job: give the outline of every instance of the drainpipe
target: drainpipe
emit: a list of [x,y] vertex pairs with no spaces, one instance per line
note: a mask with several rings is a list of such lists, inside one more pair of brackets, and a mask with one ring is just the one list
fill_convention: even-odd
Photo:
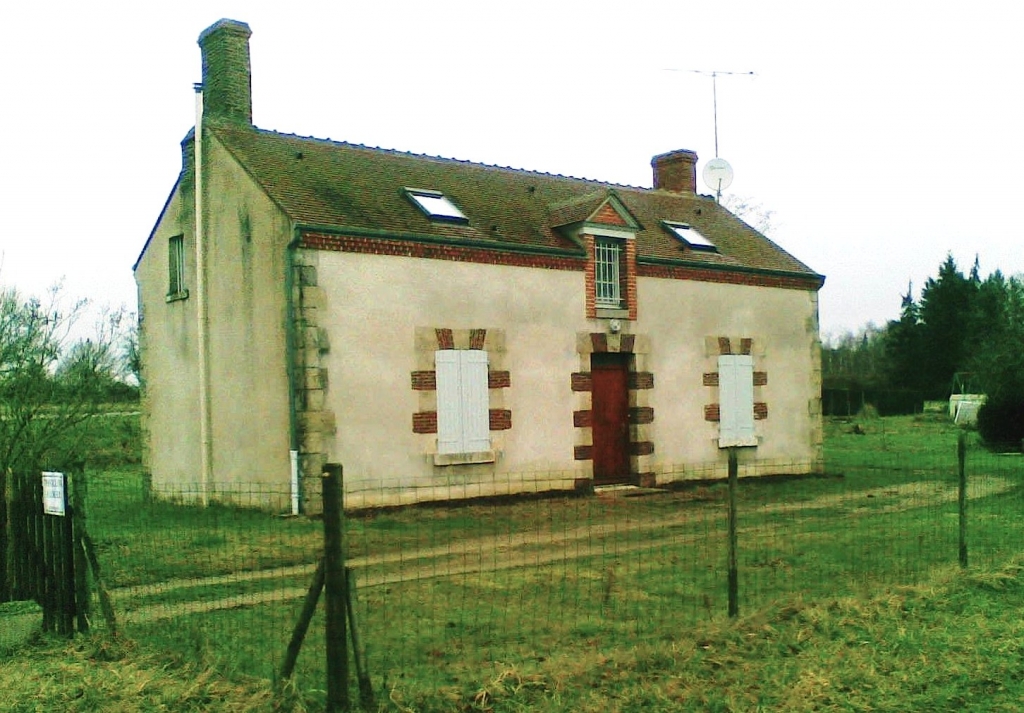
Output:
[[291,511],[293,516],[299,514],[301,506],[298,421],[296,409],[297,389],[296,359],[295,348],[296,342],[295,327],[296,309],[294,303],[294,285],[295,252],[300,240],[298,228],[293,228],[293,238],[286,247],[285,274],[284,284],[285,288],[286,320],[285,330],[286,338],[286,365],[288,385],[288,396],[290,443],[290,463]]
[[200,438],[201,443],[199,495],[201,504],[205,507],[209,504],[213,478],[212,462],[211,411],[209,392],[209,329],[207,305],[207,285],[206,240],[204,225],[203,135],[203,85],[197,82],[194,86],[196,94],[196,115],[194,137],[195,151],[195,234],[197,279],[196,290],[198,346],[199,404]]

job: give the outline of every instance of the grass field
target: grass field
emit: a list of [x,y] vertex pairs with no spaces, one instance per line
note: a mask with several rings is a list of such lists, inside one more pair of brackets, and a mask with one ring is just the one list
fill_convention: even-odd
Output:
[[[1019,539],[1024,458],[989,454],[972,444],[968,460],[970,572],[958,569],[956,430],[940,417],[829,420],[826,435],[827,477],[744,482],[739,490],[740,620],[726,619],[726,488],[709,483],[640,498],[617,494],[383,511],[348,520],[349,561],[360,585],[359,619],[379,700],[390,710],[919,710],[1017,710],[1024,667],[1013,608],[1020,605]],[[130,709],[114,698],[110,710],[225,710],[318,709],[323,699],[322,622],[314,621],[289,697],[268,694],[321,544],[320,523],[234,507],[192,508],[146,499],[137,469],[126,467],[96,473],[90,483],[90,529],[99,544],[105,576],[132,645],[84,642],[77,648],[42,649],[2,664],[0,677],[31,681],[34,670],[100,659],[93,673],[122,666],[141,678],[164,676],[170,689],[200,675],[199,704],[180,694],[175,709],[151,702]],[[214,708],[210,691],[231,690],[239,707]]]
[[[719,621],[616,647],[581,646],[549,656],[486,663],[465,682],[413,694],[399,684],[383,693],[381,711],[579,711],[584,712],[651,711],[1019,711],[1024,705],[1024,626],[1018,613],[1024,605],[1022,566],[1012,562],[1001,569],[966,574],[941,574],[925,585],[885,588],[872,597],[789,598],[732,621]],[[321,710],[318,691],[274,693],[267,681],[226,679],[217,669],[100,638],[68,644],[42,642],[0,663],[0,709],[18,713],[55,710],[124,712],[207,711],[211,713]]]

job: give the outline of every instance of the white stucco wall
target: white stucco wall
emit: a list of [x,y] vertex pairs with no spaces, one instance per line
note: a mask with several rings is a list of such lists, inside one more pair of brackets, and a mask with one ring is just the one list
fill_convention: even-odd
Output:
[[[212,480],[204,487],[211,497],[281,508],[288,501],[290,432],[286,343],[286,247],[291,224],[215,140],[205,143],[206,214],[212,455]],[[193,195],[188,182],[172,198],[136,268],[142,324],[144,407],[147,430],[147,465],[156,491],[191,499],[202,491],[200,463],[197,286]],[[167,302],[169,237],[184,235],[186,299]]]
[[[318,319],[331,335],[331,348],[324,361],[330,377],[326,406],[336,414],[337,431],[328,441],[329,458],[345,464],[346,488],[367,504],[573,487],[575,479],[590,476],[590,462],[575,460],[573,447],[581,436],[573,422],[574,396],[570,389],[570,374],[587,369],[588,358],[578,350],[578,333],[608,332],[608,320],[585,319],[584,274],[578,272],[324,251],[315,257],[325,303]],[[702,385],[702,373],[716,370],[718,351],[708,351],[709,337],[753,338],[756,370],[768,372],[768,384],[756,388],[756,400],[768,402],[769,418],[757,422],[759,448],[741,454],[745,474],[813,471],[820,456],[820,418],[814,414],[818,396],[816,293],[806,291],[649,278],[638,279],[638,321],[623,321],[623,331],[639,335],[649,352],[640,357],[656,383],[647,396],[656,416],[646,431],[656,450],[640,464],[661,481],[719,476],[727,459],[717,446],[718,424],[704,420],[704,406],[717,400],[716,389]],[[412,371],[433,367],[417,359],[416,333],[425,328],[502,330],[504,337],[503,365],[510,373],[511,387],[502,391],[502,407],[512,411],[512,429],[492,432],[497,459],[489,464],[442,466],[434,465],[435,435],[412,433],[412,414],[429,406],[429,398],[409,386]]]
[[768,419],[754,421],[759,443],[756,449],[741,449],[740,460],[746,474],[805,473],[819,468],[820,452],[820,346],[818,341],[817,294],[810,291],[648,278],[638,280],[639,311],[636,331],[651,335],[651,352],[648,363],[655,378],[653,438],[657,449],[652,464],[659,481],[704,477],[709,466],[719,475],[726,463],[726,454],[718,449],[718,424],[704,419],[704,405],[717,402],[717,388],[703,385],[702,373],[717,371],[717,336],[731,337],[735,351],[741,338],[753,339],[754,370],[767,373],[767,385],[755,387],[755,401],[767,403]]
[[138,284],[144,441],[144,464],[152,476],[155,488],[159,491],[171,483],[178,489],[193,489],[199,474],[199,428],[196,412],[198,400],[196,311],[194,298],[167,302],[169,238],[184,235],[186,289],[195,289],[195,244],[193,240],[191,194],[185,200],[179,186],[170,199],[165,211],[136,267],[135,276]]
[[[286,360],[287,306],[287,247],[291,223],[215,141],[208,141],[206,148],[213,170],[207,171],[207,195],[231,197],[229,201],[210,198],[207,219],[209,250],[208,300],[210,320],[210,370],[214,480],[232,490],[236,484],[253,488],[253,495],[273,494],[285,496],[276,500],[283,504],[287,499],[290,469],[289,456],[290,447],[288,365]],[[239,492],[241,500],[251,494]]]
[[[572,326],[584,324],[576,317],[584,312],[582,273],[361,254],[321,252],[318,257],[319,284],[326,292],[323,326],[331,333],[331,348],[326,360],[329,375],[328,406],[336,413],[337,431],[329,446],[329,458],[345,464],[346,486],[350,491],[382,491],[422,489],[426,492],[401,496],[414,499],[454,493],[463,485],[475,486],[464,494],[490,494],[520,490],[523,477],[558,482],[545,485],[570,487],[581,466],[572,460],[573,426],[568,374],[579,369]],[[435,467],[433,457],[435,436],[412,433],[412,414],[420,410],[422,395],[410,387],[411,372],[430,366],[418,363],[414,340],[417,328],[436,328],[505,330],[505,361],[511,373],[512,388],[503,390],[504,407],[512,410],[513,429],[491,433],[498,459],[493,464]]]

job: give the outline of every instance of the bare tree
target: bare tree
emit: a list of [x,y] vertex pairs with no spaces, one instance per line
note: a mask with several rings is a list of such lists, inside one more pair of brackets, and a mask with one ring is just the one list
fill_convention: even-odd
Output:
[[773,229],[774,210],[765,208],[762,204],[747,196],[742,196],[735,194],[724,194],[720,203],[731,212],[763,235],[768,235]]
[[88,431],[90,419],[99,409],[109,392],[105,387],[117,379],[118,361],[110,331],[88,339],[74,339],[71,332],[88,304],[83,300],[67,300],[59,286],[48,291],[44,299],[22,297],[14,288],[0,288],[0,472],[64,466],[68,459],[83,457],[75,451]]

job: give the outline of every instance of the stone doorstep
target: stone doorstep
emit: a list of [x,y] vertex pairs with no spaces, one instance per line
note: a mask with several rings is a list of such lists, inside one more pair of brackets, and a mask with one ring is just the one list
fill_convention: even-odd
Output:
[[647,488],[631,484],[613,484],[611,485],[600,485],[594,487],[594,493],[599,496],[618,497],[642,497],[659,494],[666,494],[668,490],[661,488]]

